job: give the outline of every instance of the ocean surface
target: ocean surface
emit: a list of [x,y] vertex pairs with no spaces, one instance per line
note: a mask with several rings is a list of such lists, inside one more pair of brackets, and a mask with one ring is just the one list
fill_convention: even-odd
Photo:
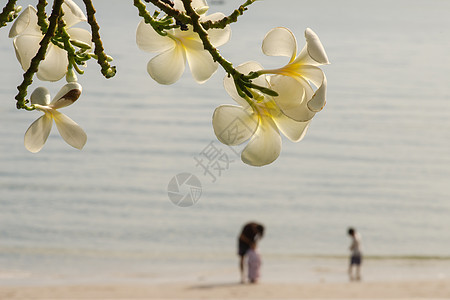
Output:
[[[255,2],[233,27],[230,43],[220,47],[221,54],[235,65],[255,59],[268,69],[283,65],[286,59],[263,56],[260,43],[271,28],[281,26],[290,28],[296,36],[300,49],[304,44],[304,31],[308,26],[318,34],[332,64],[322,67],[328,79],[327,105],[314,119],[304,140],[296,144],[284,139],[281,155],[273,164],[261,168],[251,167],[241,162],[236,149],[221,144],[215,137],[211,123],[212,112],[220,104],[234,104],[221,85],[225,72],[221,69],[205,84],[197,85],[188,71],[172,86],[157,85],[146,72],[146,64],[153,55],[139,50],[135,43],[135,31],[140,19],[130,1],[94,1],[106,52],[113,57],[119,73],[109,81],[102,77],[97,64],[92,60],[79,80],[83,87],[82,97],[72,106],[62,110],[88,133],[88,141],[82,152],[72,148],[61,139],[55,127],[44,148],[37,154],[30,153],[23,147],[23,136],[27,128],[42,113],[16,110],[14,97],[23,76],[8,35],[10,25],[0,31],[0,284],[78,279],[125,280],[138,277],[147,280],[195,278],[207,278],[214,275],[237,277],[236,238],[243,224],[251,219],[266,225],[266,235],[259,245],[266,267],[264,275],[273,279],[294,276],[298,279],[308,278],[312,271],[317,278],[345,278],[346,258],[350,241],[346,233],[348,226],[355,226],[362,235],[364,255],[370,259],[365,267],[372,278],[383,277],[376,269],[397,277],[418,275],[432,278],[450,276],[450,40],[450,2],[441,0],[387,1],[331,1],[266,0]],[[198,201],[191,207],[174,206],[168,193],[171,180],[180,173],[192,174],[202,183]],[[215,147],[230,159],[229,167],[221,171],[206,172],[197,161],[208,147]],[[226,0],[212,2],[210,10],[228,14],[244,1]],[[54,96],[63,83],[45,83],[36,79],[28,92],[44,84]],[[404,274],[394,271],[406,264],[417,269]],[[180,194],[189,191],[182,186]]]

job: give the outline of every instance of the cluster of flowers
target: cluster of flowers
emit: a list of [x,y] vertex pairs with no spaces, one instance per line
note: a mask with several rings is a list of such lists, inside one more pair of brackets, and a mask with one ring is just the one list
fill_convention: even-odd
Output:
[[[78,124],[65,115],[57,111],[58,109],[72,104],[78,99],[82,92],[82,88],[73,72],[68,70],[68,60],[66,51],[54,44],[50,43],[44,59],[40,64],[36,76],[43,81],[57,81],[66,76],[67,82],[52,100],[49,91],[44,87],[37,87],[30,96],[30,103],[38,110],[45,114],[33,122],[25,133],[24,142],[26,149],[33,153],[41,151],[50,133],[54,120],[61,135],[68,144],[78,149],[82,149],[87,141],[87,135]],[[25,72],[30,66],[31,61],[39,49],[41,40],[44,36],[38,23],[37,10],[29,5],[17,18],[10,30],[9,37],[13,39],[13,44],[17,58]],[[91,34],[85,29],[71,27],[77,24],[87,20],[81,9],[71,0],[65,0],[62,6],[64,14],[62,18],[66,25],[68,34],[72,40],[81,42],[87,45],[91,45]]]
[[[254,74],[252,83],[263,89],[249,88],[245,94],[240,91],[232,77],[226,76],[224,80],[225,89],[238,105],[222,105],[216,108],[212,121],[215,134],[222,143],[232,146],[248,142],[241,155],[243,162],[255,166],[262,166],[272,163],[279,156],[281,149],[281,132],[291,141],[298,142],[303,138],[314,115],[324,107],[326,100],[326,78],[323,72],[318,66],[328,64],[328,58],[318,37],[310,28],[305,30],[306,46],[298,53],[296,37],[288,28],[279,27],[271,30],[266,35],[262,44],[262,52],[270,56],[285,56],[290,58],[286,66],[276,69],[264,69],[258,62],[247,62],[237,67],[236,71],[246,75]],[[136,33],[136,41],[139,48],[145,51],[158,54],[147,63],[147,70],[150,76],[160,84],[171,84],[177,81],[185,71],[186,61],[195,80],[199,83],[207,81],[217,70],[218,64],[205,48],[201,38],[190,25],[168,29],[163,36],[149,24],[141,20]],[[44,88],[37,88],[31,96],[31,103],[46,114],[32,124],[25,135],[25,147],[35,153],[42,148],[49,134],[53,118],[63,138],[72,146],[81,149],[86,141],[86,135],[77,124],[55,110],[75,102],[81,93],[81,85],[70,80],[50,103],[48,91]],[[28,67],[38,48],[28,46],[38,44],[42,34],[37,24],[36,11],[30,6],[17,19],[11,31],[17,56],[24,70]],[[41,80],[60,80],[67,70],[67,62],[58,47],[50,47],[37,75]],[[76,39],[88,44],[90,36],[81,29],[70,27],[78,22],[85,20],[83,13],[71,0],[65,0],[64,16],[71,39]],[[223,28],[208,29],[207,33],[210,42],[215,48],[223,45],[230,39],[231,31],[228,25]],[[217,21],[224,17],[222,13],[206,14],[208,6],[205,0],[192,0],[192,7],[200,17],[200,21]],[[224,130],[237,118],[241,121],[237,125],[242,127],[238,136],[223,135]],[[173,8],[185,12],[182,0],[173,0]],[[264,94],[264,88],[273,92]]]

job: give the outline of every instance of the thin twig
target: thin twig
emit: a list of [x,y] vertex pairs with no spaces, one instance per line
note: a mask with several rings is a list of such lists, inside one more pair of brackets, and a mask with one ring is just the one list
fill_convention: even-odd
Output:
[[169,5],[165,3],[158,0],[145,0],[143,1],[151,3],[160,9],[168,15],[174,18],[184,24],[190,24],[191,22],[191,18],[187,15],[182,12],[177,10],[173,8]]
[[99,26],[94,15],[95,15],[96,11],[93,5],[91,0],[83,0],[85,5],[87,14],[88,22],[90,24],[92,33],[92,41],[95,46],[94,52],[98,59],[96,60],[101,67],[101,73],[106,77],[104,78],[109,78],[113,77],[116,73],[116,67],[110,65],[108,61],[108,57],[105,53],[99,32]]
[[6,26],[6,23],[11,21],[10,17],[11,11],[12,13],[15,9],[15,5],[17,1],[18,0],[9,0],[5,6],[0,14],[0,28]]
[[227,61],[211,43],[207,32],[200,22],[200,17],[193,8],[190,0],[182,0],[187,14],[191,17],[193,29],[199,36],[203,44],[205,50],[207,50],[211,55],[214,61],[218,62],[229,75],[229,76],[233,77],[237,91],[241,97],[245,99],[250,105],[254,105],[249,102],[249,98],[253,98],[253,95],[249,89],[253,88],[259,90],[264,93],[273,96],[277,96],[278,94],[272,90],[265,87],[259,86],[252,83],[252,80],[260,75],[254,72],[247,75],[242,74],[234,68],[231,62]]
[[258,0],[248,0],[243,4],[242,5],[238,7],[240,8],[234,10],[232,14],[217,21],[210,21],[212,20],[202,22],[201,24],[205,30],[211,29],[214,28],[218,28],[222,29],[226,27],[228,25],[232,23],[237,22],[238,17],[242,15],[248,8],[246,7]]
[[199,21],[200,17],[191,6],[190,0],[182,0],[185,7],[186,13],[191,17],[193,29],[199,36],[202,41],[205,50],[209,52],[215,61],[219,63],[224,69],[227,73],[234,77],[239,72],[235,70],[231,63],[221,56],[217,49],[212,45],[209,39],[207,31],[203,28]]
[[47,16],[45,10],[46,7],[48,3],[47,4],[46,0],[39,0],[37,6],[38,25],[40,26],[42,34],[44,35],[46,33],[48,26],[46,19],[47,21]]
[[162,19],[159,20],[154,17],[152,17],[146,8],[146,5],[139,0],[133,0],[133,2],[134,6],[138,9],[139,15],[143,18],[145,23],[151,25],[156,32],[162,36],[166,36],[167,34],[165,30],[168,30],[174,27],[174,25],[172,25],[173,21],[171,18],[165,18],[161,20]]
[[30,67],[28,69],[24,74],[22,83],[17,87],[19,91],[15,98],[17,101],[16,105],[18,109],[34,110],[33,106],[30,107],[25,104],[29,102],[25,98],[27,94],[27,89],[30,84],[31,86],[33,76],[38,70],[39,64],[45,57],[46,52],[51,39],[54,35],[61,12],[61,7],[64,0],[55,0],[53,4],[52,12],[49,18],[49,25],[46,33],[39,44],[41,45],[37,53],[31,61]]

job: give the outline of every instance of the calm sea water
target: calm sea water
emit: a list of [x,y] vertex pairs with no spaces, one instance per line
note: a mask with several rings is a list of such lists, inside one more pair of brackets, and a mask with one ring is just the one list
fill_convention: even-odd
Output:
[[[345,257],[348,249],[347,226],[354,226],[362,233],[365,253],[369,256],[450,257],[450,76],[450,20],[448,16],[450,2],[437,0],[418,1],[257,1],[234,26],[231,42],[221,48],[222,54],[236,65],[254,59],[269,68],[285,63],[284,59],[264,57],[259,48],[267,31],[276,26],[288,26],[296,35],[301,48],[304,44],[303,31],[309,26],[320,36],[332,64],[323,68],[329,83],[327,105],[315,118],[305,139],[298,144],[284,140],[280,158],[271,165],[261,168],[246,166],[229,148],[216,141],[211,124],[211,116],[217,105],[234,103],[221,86],[224,72],[219,70],[207,84],[197,85],[188,72],[173,86],[161,86],[152,81],[146,72],[146,63],[153,55],[140,51],[135,44],[135,30],[139,20],[136,9],[125,1],[96,1],[103,40],[108,53],[114,57],[119,73],[110,81],[101,77],[98,66],[92,61],[79,81],[84,87],[82,98],[64,112],[81,125],[88,134],[88,143],[81,152],[66,145],[54,129],[43,150],[37,154],[28,153],[23,146],[23,134],[40,113],[15,110],[14,96],[22,75],[5,27],[0,32],[0,247],[0,278],[24,278],[33,274],[58,274],[62,278],[71,272],[89,274],[103,271],[114,274],[143,273],[155,270],[171,273],[183,266],[206,268],[217,263],[224,269],[228,262],[234,275],[236,237],[243,223],[254,219],[266,224],[267,232],[260,249],[270,261],[320,256]],[[202,193],[198,204],[188,208],[177,207],[168,199],[167,188],[172,177],[181,172],[193,173],[202,182]],[[229,156],[233,163],[213,180],[194,160],[211,143]],[[241,1],[224,0],[224,4],[211,6],[211,10],[230,13]],[[44,84],[55,94],[62,83],[42,83],[36,80],[30,90]]]

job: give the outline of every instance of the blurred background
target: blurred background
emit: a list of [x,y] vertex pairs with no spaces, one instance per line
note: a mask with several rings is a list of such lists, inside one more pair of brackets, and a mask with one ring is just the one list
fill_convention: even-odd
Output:
[[[281,155],[273,164],[260,168],[246,166],[230,148],[217,141],[210,122],[214,109],[221,104],[235,104],[222,87],[224,71],[220,69],[207,83],[197,85],[188,70],[175,85],[163,86],[151,80],[145,65],[154,55],[137,49],[134,32],[140,19],[132,2],[99,0],[94,2],[105,51],[113,57],[118,73],[108,81],[101,76],[99,66],[92,60],[79,80],[84,92],[76,104],[62,110],[88,133],[88,141],[82,152],[72,148],[61,139],[55,126],[43,150],[36,154],[29,153],[23,146],[23,136],[28,127],[42,113],[17,111],[14,98],[23,75],[7,33],[11,25],[0,30],[0,260],[0,278],[3,284],[27,281],[145,279],[166,280],[213,277],[220,273],[238,279],[236,249],[237,237],[243,224],[251,219],[266,225],[266,235],[259,246],[264,260],[264,277],[273,279],[286,277],[304,280],[345,280],[349,240],[346,227],[355,226],[362,235],[364,254],[368,259],[366,268],[367,280],[388,276],[450,277],[450,218],[450,101],[450,21],[448,14],[450,2],[437,0],[391,1],[258,1],[233,25],[231,41],[220,48],[222,55],[236,66],[252,59],[269,68],[279,67],[287,62],[285,58],[265,57],[261,51],[261,42],[272,27],[285,26],[295,33],[300,50],[305,43],[304,30],[310,26],[320,38],[332,64],[322,67],[328,79],[327,105],[314,119],[304,140],[296,144],[284,139]],[[177,207],[168,198],[168,184],[173,177],[182,172],[193,174],[201,183],[201,198],[191,207]],[[211,143],[229,156],[231,162],[226,170],[211,176],[195,160]],[[227,15],[240,5],[240,0],[211,1],[210,13],[220,11]],[[64,82],[48,83],[36,79],[27,92],[44,85],[55,95]],[[404,265],[415,268],[417,272],[396,272]],[[18,1],[24,8],[30,1]]]

